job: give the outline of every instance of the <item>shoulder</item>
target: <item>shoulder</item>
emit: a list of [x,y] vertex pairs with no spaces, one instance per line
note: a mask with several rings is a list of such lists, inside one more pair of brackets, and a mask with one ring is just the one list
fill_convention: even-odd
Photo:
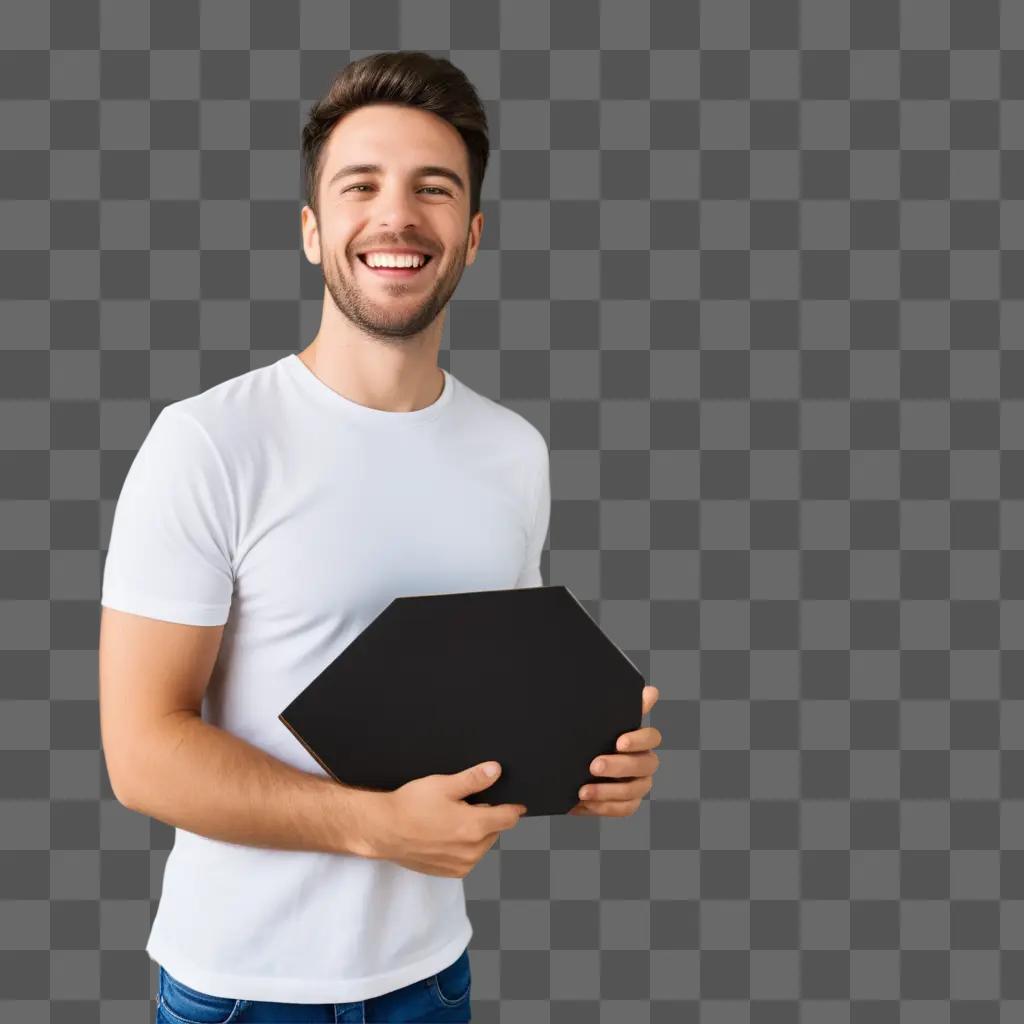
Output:
[[274,386],[272,382],[276,364],[270,364],[227,379],[196,394],[178,400],[164,407],[188,414],[206,426],[214,426],[219,418],[227,413],[243,411],[252,412],[269,396]]
[[548,458],[548,447],[546,439],[541,430],[522,414],[471,388],[459,381],[466,417],[471,421],[474,431],[486,431],[502,443],[516,448],[523,458],[538,463]]
[[259,432],[261,421],[281,406],[278,393],[279,379],[276,373],[276,364],[269,364],[225,380],[198,393],[170,403],[164,407],[157,419],[166,419],[168,427],[185,421],[191,424],[183,428],[183,433],[194,438],[204,438],[207,446],[223,459]]

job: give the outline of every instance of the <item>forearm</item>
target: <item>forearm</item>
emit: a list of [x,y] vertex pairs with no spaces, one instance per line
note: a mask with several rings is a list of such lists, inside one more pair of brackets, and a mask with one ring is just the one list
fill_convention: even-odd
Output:
[[198,834],[232,843],[271,848],[343,853],[372,857],[369,833],[371,822],[385,793],[343,785],[334,780],[297,769],[244,740],[190,713],[169,716],[150,732],[132,764],[132,779],[122,782],[121,802],[135,811]]

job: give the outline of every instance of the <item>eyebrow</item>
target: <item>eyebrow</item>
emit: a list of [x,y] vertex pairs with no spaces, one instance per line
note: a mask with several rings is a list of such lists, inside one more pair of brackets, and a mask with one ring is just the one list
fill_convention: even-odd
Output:
[[[439,165],[422,165],[414,169],[414,174],[419,177],[428,176],[437,176],[445,178],[452,182],[460,190],[465,192],[465,185],[460,175],[450,168]],[[356,163],[343,166],[332,175],[327,185],[328,189],[338,180],[344,177],[360,174],[377,174],[383,171],[382,165],[367,163]]]

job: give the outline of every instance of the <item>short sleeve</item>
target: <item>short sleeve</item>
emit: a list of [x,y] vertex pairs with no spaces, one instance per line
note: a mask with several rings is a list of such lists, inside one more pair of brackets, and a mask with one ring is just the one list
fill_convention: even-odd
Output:
[[234,506],[224,466],[205,429],[189,414],[167,406],[157,416],[127,472],[114,512],[103,576],[101,604],[116,609],[184,624],[219,625],[227,621],[234,584],[232,543]]
[[523,568],[516,584],[517,588],[543,586],[540,563],[543,546],[549,527],[551,503],[550,478],[550,456],[545,442],[539,446],[541,451],[536,469],[533,475],[532,500],[530,501],[532,525],[528,533],[526,555]]

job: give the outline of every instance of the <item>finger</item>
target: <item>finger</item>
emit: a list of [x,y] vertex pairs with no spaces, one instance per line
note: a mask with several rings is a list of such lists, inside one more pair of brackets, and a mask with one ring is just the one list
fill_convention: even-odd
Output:
[[489,834],[514,827],[525,812],[525,806],[514,804],[475,804],[474,807],[477,813],[477,820],[484,831]]
[[[603,755],[590,764],[590,769],[592,774],[600,776],[617,777],[628,777],[650,775],[656,770],[660,762],[658,755],[652,751],[645,751],[637,754],[615,755]],[[598,767],[599,763],[603,763],[603,767]]]
[[662,735],[656,727],[645,727],[640,729],[621,734],[617,739],[616,746],[619,751],[635,750],[639,751],[652,749],[662,743]]
[[624,817],[635,813],[643,802],[638,799],[628,801],[604,801],[582,802],[572,809],[569,813],[575,816],[595,816]]
[[579,797],[582,802],[628,801],[642,798],[651,790],[653,783],[651,776],[647,776],[615,783],[604,783],[588,784],[582,787],[579,793]]
[[642,715],[647,714],[653,707],[660,695],[657,687],[650,685],[646,685],[643,690],[642,695]]

